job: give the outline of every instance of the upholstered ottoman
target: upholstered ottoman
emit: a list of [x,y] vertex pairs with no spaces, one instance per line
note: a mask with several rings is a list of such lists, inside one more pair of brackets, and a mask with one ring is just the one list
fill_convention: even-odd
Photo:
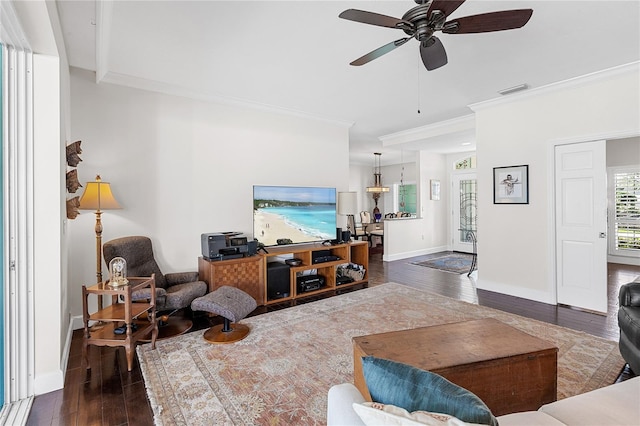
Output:
[[207,330],[203,335],[204,339],[211,343],[232,343],[241,340],[247,336],[249,332],[248,325],[237,323],[255,309],[257,305],[255,299],[243,291],[237,288],[229,286],[221,286],[216,290],[194,300],[191,305],[192,310],[197,311],[203,311],[222,316],[224,320],[223,324],[214,326]]

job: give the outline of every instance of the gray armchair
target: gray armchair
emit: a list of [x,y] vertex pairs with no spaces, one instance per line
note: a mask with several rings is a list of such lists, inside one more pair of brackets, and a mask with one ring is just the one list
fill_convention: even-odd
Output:
[[[143,236],[132,236],[115,239],[107,242],[103,245],[103,255],[107,266],[114,257],[123,257],[127,263],[127,276],[145,277],[155,273],[156,281],[156,305],[158,311],[174,311],[184,308],[189,307],[195,298],[203,296],[207,291],[208,287],[206,283],[198,280],[198,272],[188,272],[163,274],[157,264],[154,257],[151,240]],[[132,300],[141,300],[150,298],[149,288],[133,293]]]
[[634,281],[621,286],[619,293],[619,301],[618,322],[620,329],[619,349],[621,354],[631,369],[636,374],[640,374],[640,277]]

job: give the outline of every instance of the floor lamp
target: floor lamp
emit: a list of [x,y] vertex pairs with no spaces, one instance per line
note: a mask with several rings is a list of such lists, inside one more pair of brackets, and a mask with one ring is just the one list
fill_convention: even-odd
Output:
[[[95,181],[86,183],[84,192],[80,200],[80,204],[79,209],[84,210],[95,210],[96,220],[95,228],[96,240],[96,275],[97,283],[103,282],[102,275],[102,231],[103,229],[101,219],[102,211],[122,208],[115,199],[110,188],[110,183],[101,181],[100,175],[97,175]],[[98,297],[98,309],[103,309],[103,302],[102,297]]]

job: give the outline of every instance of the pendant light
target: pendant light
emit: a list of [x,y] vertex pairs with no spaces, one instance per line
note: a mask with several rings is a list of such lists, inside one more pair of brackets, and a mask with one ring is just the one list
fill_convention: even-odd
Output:
[[374,185],[366,188],[366,192],[372,193],[372,197],[375,203],[375,206],[373,210],[373,215],[375,222],[379,222],[382,216],[378,207],[378,202],[381,193],[385,192],[389,192],[389,187],[382,186],[381,180],[380,163],[380,159],[381,153],[374,153]]
[[380,163],[380,159],[381,153],[374,153],[375,157],[374,158],[374,182],[373,186],[366,187],[366,192],[371,193],[376,193],[389,192],[390,188],[388,187],[382,186],[381,180]]

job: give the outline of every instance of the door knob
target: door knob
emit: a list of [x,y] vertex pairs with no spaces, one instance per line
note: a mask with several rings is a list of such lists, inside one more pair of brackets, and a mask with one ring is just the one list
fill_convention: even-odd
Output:
[[606,233],[604,232],[600,232],[599,234],[599,238],[606,238]]

